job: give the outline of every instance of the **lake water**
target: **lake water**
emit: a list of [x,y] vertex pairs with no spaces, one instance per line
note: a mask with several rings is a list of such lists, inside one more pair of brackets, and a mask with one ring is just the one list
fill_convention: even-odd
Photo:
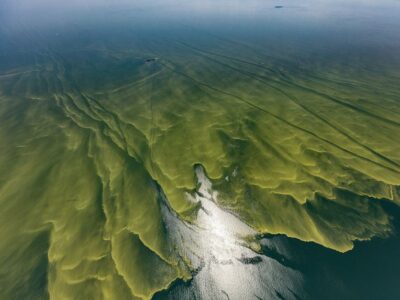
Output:
[[397,279],[399,245],[398,230],[400,196],[400,2],[392,0],[309,1],[226,1],[163,1],[91,0],[51,1],[5,0],[0,3],[0,268],[0,299],[396,299],[400,297]]

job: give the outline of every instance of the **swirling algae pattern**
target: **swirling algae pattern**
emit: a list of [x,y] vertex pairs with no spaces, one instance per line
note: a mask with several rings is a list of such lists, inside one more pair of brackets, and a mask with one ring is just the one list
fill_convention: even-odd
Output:
[[195,222],[198,206],[185,196],[196,189],[194,166],[202,165],[219,193],[220,206],[234,213],[260,233],[282,234],[344,252],[352,249],[354,241],[391,234],[391,218],[381,206],[383,200],[399,204],[400,164],[400,117],[398,74],[389,73],[380,81],[374,71],[355,67],[351,69],[338,65],[305,67],[283,59],[273,59],[255,47],[219,40],[207,47],[188,38],[154,41],[132,37],[131,44],[109,44],[89,40],[83,48],[38,47],[28,53],[15,54],[19,63],[3,69],[0,76],[0,183],[0,231],[1,299],[148,299],[178,278],[190,279],[190,262],[181,257],[170,241],[160,208],[160,192],[164,193],[170,206],[184,221]]

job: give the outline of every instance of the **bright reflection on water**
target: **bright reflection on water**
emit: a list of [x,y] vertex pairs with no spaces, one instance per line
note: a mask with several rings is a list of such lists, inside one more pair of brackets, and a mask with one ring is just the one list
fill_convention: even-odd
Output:
[[199,202],[201,206],[195,224],[189,224],[181,220],[165,205],[163,209],[165,222],[172,239],[177,246],[179,254],[190,259],[195,270],[195,275],[189,287],[178,291],[175,297],[185,299],[189,299],[194,294],[196,298],[207,299],[275,299],[280,296],[286,299],[296,299],[295,293],[304,296],[303,283],[301,273],[282,264],[271,258],[256,252],[250,248],[257,248],[256,244],[246,243],[245,239],[256,235],[255,231],[232,214],[223,210],[217,205],[218,193],[212,189],[212,185],[201,167],[196,167],[196,174],[199,185],[194,195],[187,195],[193,201]]

